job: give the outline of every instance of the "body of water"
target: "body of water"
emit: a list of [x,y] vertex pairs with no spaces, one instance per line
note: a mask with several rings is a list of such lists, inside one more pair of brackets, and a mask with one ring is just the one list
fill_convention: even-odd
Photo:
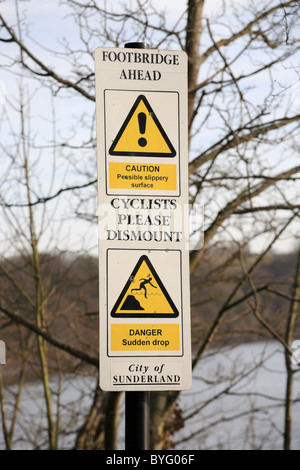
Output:
[[[193,389],[181,393],[178,404],[185,419],[185,426],[170,438],[178,449],[194,450],[203,449],[283,449],[284,413],[284,404],[286,376],[283,349],[277,342],[245,344],[230,349],[226,348],[209,353],[198,365],[193,375]],[[74,376],[71,374],[63,376],[63,381],[53,380],[53,390],[57,392],[57,400],[53,402],[54,411],[59,410],[59,423],[62,430],[59,440],[59,448],[66,449],[72,447],[75,438],[74,429],[78,429],[84,413],[88,411],[96,384],[96,378]],[[14,449],[28,449],[47,448],[47,436],[43,390],[40,384],[30,383],[24,388],[20,405],[20,410],[15,431]],[[300,450],[300,373],[295,365],[293,396],[295,402],[292,409],[292,449]],[[7,417],[11,417],[12,409],[8,404],[14,401],[16,386],[5,389]],[[124,450],[124,403],[120,415],[119,448]],[[2,433],[0,433],[0,449],[5,449]]]

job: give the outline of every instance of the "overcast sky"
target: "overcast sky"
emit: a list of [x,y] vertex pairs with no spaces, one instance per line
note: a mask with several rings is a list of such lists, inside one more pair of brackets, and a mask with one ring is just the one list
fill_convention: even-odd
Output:
[[[30,27],[30,37],[26,38],[31,48],[33,48],[41,59],[53,66],[54,57],[52,51],[59,51],[63,48],[59,42],[59,38],[66,37],[72,45],[77,39],[77,35],[74,35],[74,24],[73,19],[67,16],[70,9],[63,5],[59,6],[59,0],[31,0],[18,2],[22,11],[26,11],[27,21]],[[182,6],[187,3],[182,0],[153,0],[152,3],[158,8],[166,10],[169,24],[171,25],[175,23],[183,10]],[[63,133],[64,126],[68,126],[71,116],[76,115],[79,103],[79,99],[73,99],[62,103],[62,109],[57,109],[58,125],[63,126],[58,130]],[[0,103],[1,101],[1,92],[5,88],[9,100],[15,94],[17,78],[9,73],[4,73],[0,73]],[[1,5],[1,13],[8,22],[14,22],[16,17],[15,14],[15,2],[12,0],[5,0]],[[223,2],[222,0],[207,0],[205,4],[205,15],[209,18],[221,13]],[[36,93],[37,98],[37,116],[44,105],[51,113],[50,96],[41,89],[37,89]],[[49,132],[44,116],[39,122],[39,132],[41,136],[45,132]],[[106,4],[108,8],[112,6],[117,9],[118,3],[116,0],[99,1],[99,5]],[[295,98],[293,102],[294,107],[299,105],[299,95],[295,89]],[[93,239],[97,231],[97,227],[91,226],[91,239]],[[235,4],[249,4],[244,0],[235,0]],[[257,98],[259,93],[256,88],[253,98]],[[261,91],[263,88],[264,82],[263,76],[261,79]],[[37,82],[32,82],[32,87],[37,88]],[[42,45],[46,50],[38,46],[33,40]],[[282,70],[282,77],[287,74],[286,70]],[[89,110],[93,104],[87,103]],[[59,69],[59,73],[63,73],[63,69]],[[58,54],[56,60],[60,63]],[[277,80],[281,77],[278,72]],[[260,78],[256,76],[256,81]],[[102,46],[101,43],[96,46]],[[81,226],[79,223],[79,232]],[[258,0],[255,1],[259,4]]]

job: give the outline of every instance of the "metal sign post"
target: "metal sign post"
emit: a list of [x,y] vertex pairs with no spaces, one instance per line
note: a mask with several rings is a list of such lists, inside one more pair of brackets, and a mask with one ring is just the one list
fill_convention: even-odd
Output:
[[150,450],[150,391],[133,392],[125,392],[125,450]]
[[[189,265],[188,149],[187,136],[187,55],[182,51],[166,51],[146,49],[144,44],[134,43],[122,48],[98,48],[95,53],[99,225],[100,339],[100,388],[109,391],[138,392],[134,395],[126,395],[127,407],[134,407],[134,417],[139,409],[144,417],[135,427],[140,426],[141,446],[150,440],[142,433],[149,411],[149,391],[184,390],[191,388],[191,351]],[[132,425],[127,420],[126,430]],[[133,434],[128,431],[128,440]]]
[[[125,394],[125,450],[150,450],[150,391],[145,391],[135,392],[127,391]],[[129,43],[124,46],[127,48],[147,49],[150,47],[145,43]],[[145,131],[145,122],[144,124],[144,133]]]

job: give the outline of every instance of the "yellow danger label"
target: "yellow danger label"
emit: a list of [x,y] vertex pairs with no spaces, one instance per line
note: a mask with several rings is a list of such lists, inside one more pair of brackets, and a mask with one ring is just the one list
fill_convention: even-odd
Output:
[[152,156],[165,157],[174,157],[176,152],[154,111],[144,95],[139,95],[132,107],[123,124],[112,144],[109,150],[110,155]]
[[180,328],[178,324],[111,324],[111,351],[180,351]]
[[150,164],[144,165],[140,164],[113,162],[109,162],[109,189],[130,189],[153,190],[162,190],[173,191],[177,189],[177,165],[173,164]]

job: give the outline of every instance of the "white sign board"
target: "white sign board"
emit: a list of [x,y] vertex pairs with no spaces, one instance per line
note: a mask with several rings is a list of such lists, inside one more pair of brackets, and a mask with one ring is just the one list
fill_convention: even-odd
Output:
[[95,53],[97,133],[99,230],[100,334],[100,387],[104,390],[119,391],[187,389],[191,387],[190,297],[189,280],[187,108],[187,58],[185,52],[141,49],[98,48]]

